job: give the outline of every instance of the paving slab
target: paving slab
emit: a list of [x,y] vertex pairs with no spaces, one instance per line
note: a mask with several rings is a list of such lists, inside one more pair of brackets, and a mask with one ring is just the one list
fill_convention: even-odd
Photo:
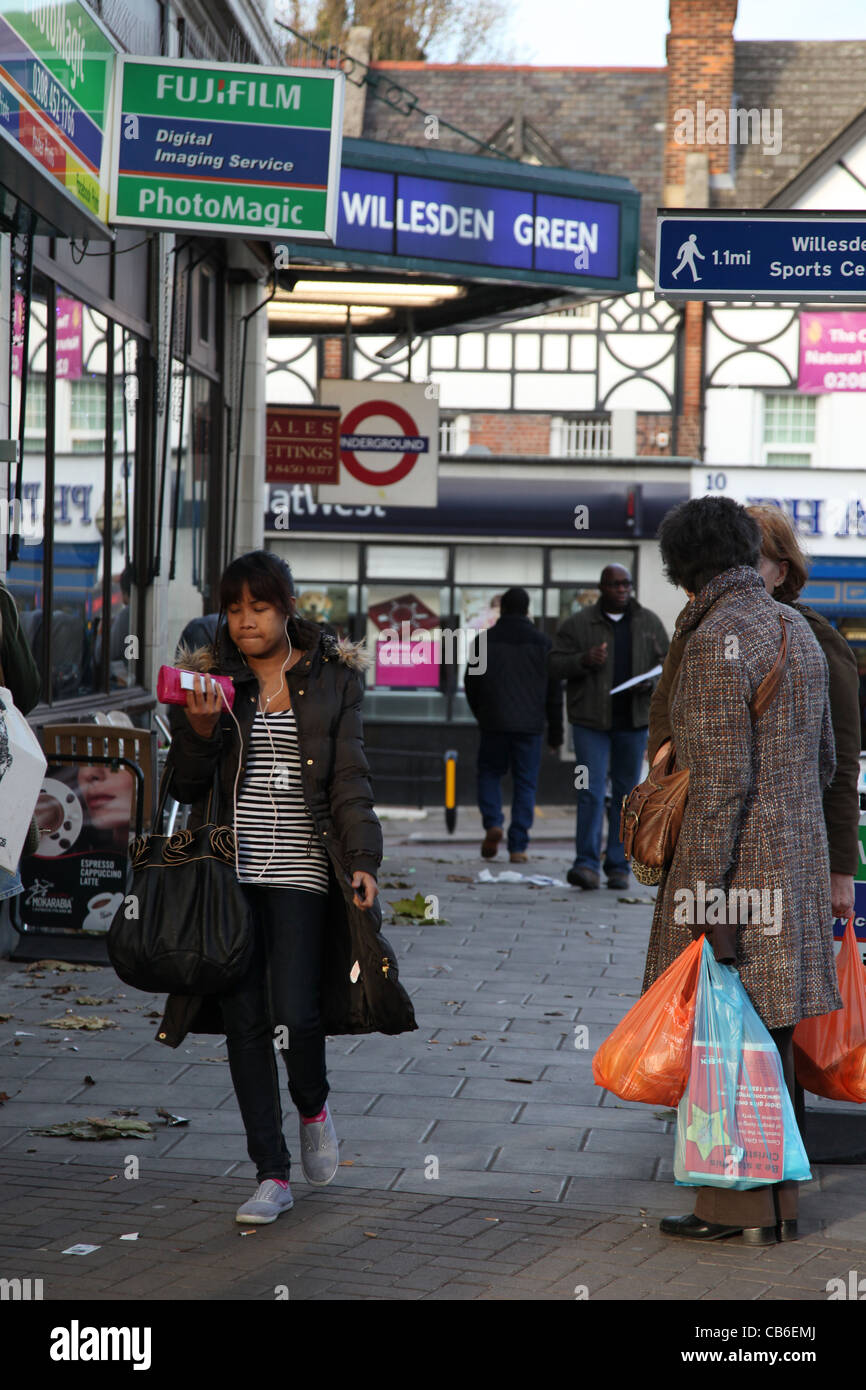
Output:
[[[277,1284],[301,1301],[576,1299],[575,1286],[586,1285],[590,1301],[826,1300],[828,1280],[866,1269],[866,1187],[856,1166],[821,1167],[801,1191],[801,1240],[758,1250],[728,1242],[679,1244],[659,1235],[658,1219],[690,1211],[695,1195],[672,1182],[673,1114],[668,1108],[625,1103],[593,1083],[591,1054],[639,995],[653,893],[635,884],[626,905],[614,893],[455,883],[449,873],[478,873],[477,842],[405,843],[406,827],[389,821],[384,875],[437,895],[448,927],[385,923],[417,1012],[419,1031],[394,1037],[335,1037],[328,1041],[329,1079],[343,1162],[329,1189],[311,1188],[293,1166],[294,1210],[244,1240],[233,1213],[256,1187],[220,1036],[190,1037],[176,1050],[155,1042],[155,997],[123,988],[110,970],[34,978],[13,962],[0,965],[0,1052],[0,1240],[0,1277],[44,1277],[47,1299],[94,1297],[108,1301],[274,1299]],[[128,1107],[154,1123],[158,1105],[187,1117],[188,1126],[154,1128],[155,1139],[86,1143],[31,1135],[30,1128]],[[117,1028],[91,1033],[44,1029],[45,1018],[62,1016],[79,992],[108,1001],[92,1011],[114,1018]],[[571,860],[573,821],[563,816],[559,844],[547,840],[533,867],[562,874]],[[61,1252],[89,1232],[101,1251],[80,1259]],[[281,1075],[287,1141],[297,1151],[297,1123]],[[589,1027],[589,1047],[573,1047],[575,1024]],[[125,1177],[129,1156],[138,1159],[138,1178]],[[139,1242],[119,1242],[119,1234],[139,1229]],[[74,988],[45,998],[58,983]],[[38,1184],[39,1211],[28,1204]],[[384,889],[386,905],[399,890]]]

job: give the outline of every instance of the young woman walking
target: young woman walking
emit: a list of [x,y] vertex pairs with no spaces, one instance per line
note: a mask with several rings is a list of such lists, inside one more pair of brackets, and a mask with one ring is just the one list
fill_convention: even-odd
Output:
[[230,563],[222,578],[216,645],[180,654],[181,665],[232,677],[236,694],[231,712],[215,684],[199,676],[185,707],[171,707],[172,741],[166,771],[177,799],[194,803],[193,825],[207,817],[207,799],[217,777],[218,818],[236,829],[238,875],[252,908],[255,941],[251,964],[237,989],[218,998],[171,997],[157,1038],[176,1047],[188,1031],[225,1031],[231,1074],[259,1184],[256,1193],[237,1211],[237,1221],[266,1224],[291,1207],[290,1154],[284,1138],[274,1043],[285,1061],[291,1098],[298,1110],[301,1162],[307,1182],[324,1187],[334,1179],[339,1163],[338,1139],[328,1101],[324,1034],[378,1031],[396,1033],[416,1027],[410,1001],[398,980],[393,953],[381,934],[376,876],[383,849],[363,745],[360,669],[365,665],[360,645],[338,640],[297,616],[290,568],[271,552],[256,550]]

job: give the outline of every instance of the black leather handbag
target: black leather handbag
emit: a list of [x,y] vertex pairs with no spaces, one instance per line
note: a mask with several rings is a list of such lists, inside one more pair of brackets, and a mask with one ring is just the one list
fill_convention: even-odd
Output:
[[[138,837],[130,846],[131,885],[125,901],[119,907],[106,936],[109,959],[121,980],[143,991],[187,995],[221,995],[238,984],[248,965],[253,943],[253,926],[249,904],[236,874],[235,831],[211,818],[217,782],[216,776],[206,815],[206,823],[195,830],[181,830],[170,836],[155,833]],[[166,773],[153,825],[159,828],[171,778],[170,770]]]

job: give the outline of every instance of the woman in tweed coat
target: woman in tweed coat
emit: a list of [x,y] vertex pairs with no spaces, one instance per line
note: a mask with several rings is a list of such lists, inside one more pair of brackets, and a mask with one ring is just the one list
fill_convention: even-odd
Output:
[[[723,498],[699,498],[680,505],[665,517],[658,536],[667,575],[692,599],[680,617],[678,632],[689,633],[670,702],[671,729],[678,765],[689,769],[689,793],[675,855],[658,891],[643,983],[645,991],[697,935],[707,932],[717,960],[736,965],[746,990],[779,1049],[790,1091],[794,1090],[792,1035],[797,1021],[841,1008],[834,961],[828,851],[821,796],[836,770],[826,662],[804,618],[790,611],[789,662],[774,699],[753,727],[748,706],[776,659],[781,641],[780,611],[757,572],[761,541],[759,527],[740,505]],[[708,1240],[743,1233],[746,1241],[760,1244],[796,1236],[797,1183],[782,1183],[744,1191],[700,1187],[693,1215],[661,1221],[664,1234]],[[769,900],[782,909],[770,928],[756,920],[692,927],[676,921],[677,893],[684,888],[697,895],[703,882],[707,896],[715,889],[769,890]]]

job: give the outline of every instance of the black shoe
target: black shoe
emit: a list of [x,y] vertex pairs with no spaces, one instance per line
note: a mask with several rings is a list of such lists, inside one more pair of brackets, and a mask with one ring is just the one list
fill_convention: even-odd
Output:
[[630,885],[630,876],[627,870],[612,870],[607,877],[607,888],[614,890],[622,890],[627,889]]
[[756,1227],[744,1228],[708,1223],[692,1214],[676,1218],[664,1218],[660,1223],[660,1232],[666,1235],[695,1240],[714,1240],[740,1235],[745,1243],[751,1245],[768,1245],[776,1242],[776,1227]]
[[776,1228],[777,1238],[780,1242],[790,1241],[798,1239],[798,1224],[797,1219],[785,1219],[779,1221]]
[[682,1238],[704,1240],[713,1240],[740,1234],[743,1228],[707,1223],[691,1213],[677,1218],[662,1218],[659,1228],[662,1234]]
[[584,866],[573,865],[567,872],[567,880],[570,885],[580,887],[585,890],[597,890],[600,886],[600,875]]

